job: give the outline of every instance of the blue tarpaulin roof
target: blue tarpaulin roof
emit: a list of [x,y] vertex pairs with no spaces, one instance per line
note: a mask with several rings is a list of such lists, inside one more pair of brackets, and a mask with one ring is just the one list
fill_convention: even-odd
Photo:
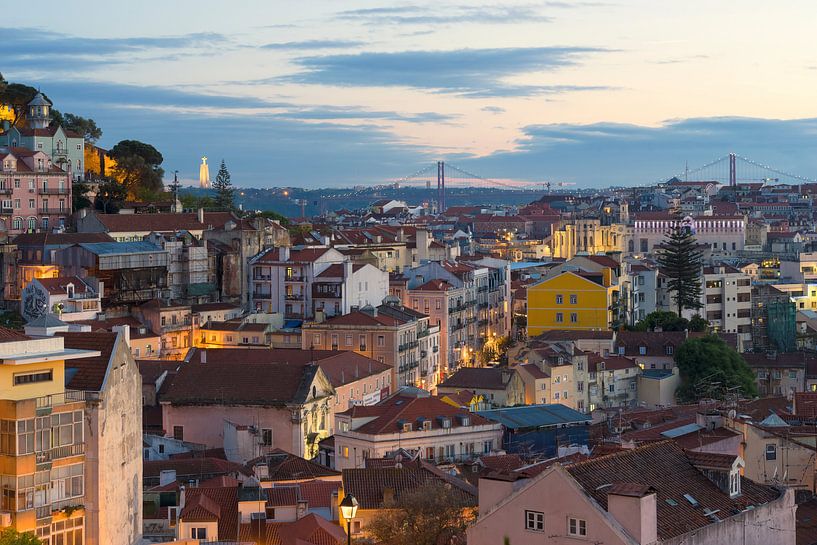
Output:
[[584,423],[592,420],[589,416],[561,404],[541,404],[490,410],[476,412],[481,416],[501,424],[510,429],[520,429],[576,423]]

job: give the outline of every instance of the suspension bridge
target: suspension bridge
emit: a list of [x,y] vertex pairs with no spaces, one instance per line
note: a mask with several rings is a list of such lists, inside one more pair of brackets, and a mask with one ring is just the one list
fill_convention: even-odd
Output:
[[[424,188],[428,190],[429,197],[436,201],[443,211],[446,207],[445,202],[446,188],[485,188],[504,189],[531,192],[547,192],[562,190],[570,186],[576,186],[575,182],[555,181],[529,181],[487,178],[444,161],[437,161],[426,166],[407,176],[391,179],[386,184],[395,188],[405,187]],[[720,184],[732,186],[749,183],[778,184],[792,184],[817,183],[815,179],[789,172],[784,169],[765,164],[735,153],[730,153],[705,164],[691,169],[687,167],[683,171],[664,179],[657,180],[657,183],[666,183],[672,180],[716,182]]]

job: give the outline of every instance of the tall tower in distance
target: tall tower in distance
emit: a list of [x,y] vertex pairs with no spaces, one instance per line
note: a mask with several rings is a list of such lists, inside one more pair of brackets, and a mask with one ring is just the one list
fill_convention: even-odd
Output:
[[201,158],[202,162],[200,166],[200,171],[199,175],[200,187],[203,189],[209,189],[211,186],[209,172],[209,167],[207,163],[207,156]]

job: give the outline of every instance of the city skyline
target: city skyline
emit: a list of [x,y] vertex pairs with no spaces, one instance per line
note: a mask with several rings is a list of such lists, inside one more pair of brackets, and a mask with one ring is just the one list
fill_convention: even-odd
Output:
[[810,178],[817,170],[814,137],[817,121],[809,91],[817,84],[817,61],[807,41],[817,6],[797,1],[769,10],[759,2],[744,2],[740,11],[725,3],[690,2],[657,7],[650,2],[562,2],[430,5],[381,2],[314,3],[294,9],[282,3],[254,3],[241,10],[220,12],[216,3],[155,5],[149,10],[82,2],[54,23],[35,21],[28,12],[7,14],[2,69],[5,79],[43,88],[59,110],[94,118],[105,133],[99,145],[110,147],[121,139],[134,138],[153,144],[165,155],[165,171],[179,170],[184,183],[196,184],[200,156],[226,160],[237,186],[330,186],[383,182],[403,176],[432,161],[443,158],[489,178],[576,182],[578,187],[647,184],[733,151]]

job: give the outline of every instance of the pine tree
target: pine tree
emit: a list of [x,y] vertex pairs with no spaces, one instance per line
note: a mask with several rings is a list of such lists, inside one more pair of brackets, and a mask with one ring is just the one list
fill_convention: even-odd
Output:
[[220,208],[230,210],[234,208],[234,188],[232,187],[230,174],[226,167],[225,161],[222,160],[219,170],[212,186],[216,193],[215,196],[216,205]]
[[687,228],[681,227],[667,234],[658,258],[662,273],[669,279],[667,285],[670,291],[675,293],[678,315],[681,316],[683,309],[697,309],[702,307],[700,300],[702,292],[701,285],[702,253],[696,246],[696,240]]

